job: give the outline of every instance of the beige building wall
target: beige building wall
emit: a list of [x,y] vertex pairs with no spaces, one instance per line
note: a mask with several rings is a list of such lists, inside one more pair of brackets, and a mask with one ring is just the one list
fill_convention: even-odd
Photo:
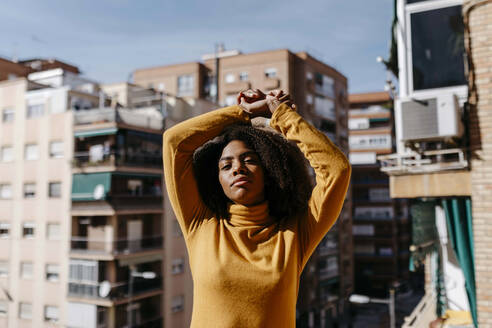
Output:
[[465,21],[465,38],[467,42],[470,67],[469,85],[471,91],[469,101],[471,105],[470,112],[470,139],[472,155],[471,168],[471,187],[475,257],[475,276],[479,327],[492,327],[492,269],[492,254],[490,250],[492,245],[492,228],[491,224],[492,200],[492,68],[492,16],[492,1],[470,1],[464,1],[463,14]]
[[[13,146],[13,160],[8,162],[0,162],[0,184],[7,184],[11,186],[11,196],[0,200],[0,221],[10,223],[9,235],[0,240],[0,261],[8,261],[8,276],[0,278],[0,286],[12,296],[13,300],[9,302],[7,317],[0,319],[0,327],[43,327],[52,325],[45,321],[45,306],[56,306],[59,314],[58,323],[63,325],[66,320],[66,291],[68,271],[68,251],[70,231],[70,215],[71,171],[70,160],[72,156],[72,117],[70,112],[63,111],[55,114],[49,113],[53,107],[67,105],[53,103],[48,94],[41,91],[27,91],[29,82],[24,79],[0,82],[0,111],[7,109],[14,109],[14,117],[12,122],[0,122],[0,147]],[[26,119],[26,94],[37,92],[37,97],[29,97],[33,101],[45,104],[43,115],[35,118]],[[59,277],[56,282],[46,280],[46,267],[49,263],[58,265]],[[58,157],[50,157],[50,145],[51,141],[63,141],[63,155]],[[19,312],[20,301],[32,304],[31,319],[21,319]],[[21,262],[33,262],[32,278],[21,278]],[[37,159],[25,160],[25,148],[27,144],[37,144]],[[61,183],[61,196],[56,198],[48,196],[49,184],[53,182]],[[35,196],[31,198],[24,198],[24,183],[35,183]],[[26,221],[34,224],[34,234],[32,238],[23,236],[23,225]],[[57,224],[59,235],[48,239],[47,224]],[[5,295],[0,294],[0,300],[5,300]]]

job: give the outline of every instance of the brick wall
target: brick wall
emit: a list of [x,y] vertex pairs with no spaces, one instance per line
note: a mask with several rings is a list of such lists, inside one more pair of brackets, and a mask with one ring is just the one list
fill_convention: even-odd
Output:
[[471,105],[470,114],[470,143],[472,154],[472,194],[475,252],[476,285],[479,327],[492,327],[492,198],[492,1],[465,1],[463,9],[468,34],[465,38],[467,42],[470,67],[470,100]]

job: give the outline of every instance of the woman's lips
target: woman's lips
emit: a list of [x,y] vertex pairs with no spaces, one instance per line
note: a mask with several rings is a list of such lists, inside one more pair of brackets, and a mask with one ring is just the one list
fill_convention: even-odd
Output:
[[241,178],[233,182],[232,186],[242,186],[250,182],[249,181],[249,180],[245,178]]

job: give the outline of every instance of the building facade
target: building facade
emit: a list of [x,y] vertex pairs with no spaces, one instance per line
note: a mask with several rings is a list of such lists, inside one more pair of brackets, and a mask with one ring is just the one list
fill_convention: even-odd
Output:
[[[250,54],[242,54],[237,51],[223,51],[216,54],[203,56],[203,62],[199,62],[140,69],[136,70],[133,75],[135,84],[184,97],[196,97],[200,99],[215,101],[221,105],[235,105],[237,95],[240,91],[252,88],[264,90],[282,89],[291,94],[301,114],[331,139],[348,154],[347,108],[348,109],[347,79],[336,70],[312,57],[305,52],[295,53],[283,49]],[[301,280],[298,305],[298,326],[303,327],[311,327],[347,321],[348,315],[347,299],[353,288],[353,278],[351,193],[350,190],[338,222],[324,239],[306,267]],[[191,317],[192,298],[184,297],[184,308],[187,312],[183,314],[186,319]],[[183,238],[176,237],[174,247],[186,256]],[[166,318],[166,326],[179,327],[173,323],[172,315]],[[171,290],[174,282],[171,278],[167,283],[166,291]],[[191,285],[191,280],[186,280],[185,285]],[[179,312],[173,316],[182,316]]]
[[355,281],[354,288],[356,293],[378,297],[386,297],[390,288],[409,280],[409,271],[410,221],[408,215],[408,205],[405,199],[391,199],[389,191],[389,177],[380,171],[380,166],[376,158],[378,155],[389,154],[393,151],[393,138],[394,134],[392,113],[393,101],[388,92],[373,92],[375,93],[353,94],[349,95],[350,107],[348,124],[349,128],[350,161],[352,166],[353,214],[354,262]]
[[488,267],[490,260],[488,249],[490,242],[487,221],[490,210],[488,199],[489,175],[488,133],[490,102],[490,47],[492,39],[487,28],[491,23],[492,4],[488,1],[399,1],[395,3],[398,22],[395,32],[397,36],[400,90],[395,106],[396,135],[398,146],[395,154],[380,157],[383,163],[383,171],[390,175],[391,196],[414,198],[413,204],[410,210],[414,221],[412,241],[412,259],[425,264],[427,294],[403,327],[419,327],[454,311],[466,313],[469,324],[483,327],[492,325],[489,302],[490,290],[487,286],[490,279]]

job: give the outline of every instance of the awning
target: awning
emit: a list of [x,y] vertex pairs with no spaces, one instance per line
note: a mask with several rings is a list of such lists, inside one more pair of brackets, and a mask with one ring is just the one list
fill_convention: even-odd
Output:
[[461,198],[451,198],[442,200],[442,205],[445,211],[448,227],[449,235],[454,251],[464,275],[465,279],[465,286],[467,293],[471,314],[475,327],[478,327],[476,298],[475,275],[474,249],[472,219],[471,200],[467,197]]
[[73,174],[72,187],[72,196],[71,194],[72,201],[83,201],[104,200],[111,187],[111,172],[103,172],[101,173],[77,174]]
[[109,128],[101,129],[94,130],[82,131],[75,131],[74,136],[77,137],[89,137],[107,135],[116,134],[117,130],[117,128],[113,127]]

